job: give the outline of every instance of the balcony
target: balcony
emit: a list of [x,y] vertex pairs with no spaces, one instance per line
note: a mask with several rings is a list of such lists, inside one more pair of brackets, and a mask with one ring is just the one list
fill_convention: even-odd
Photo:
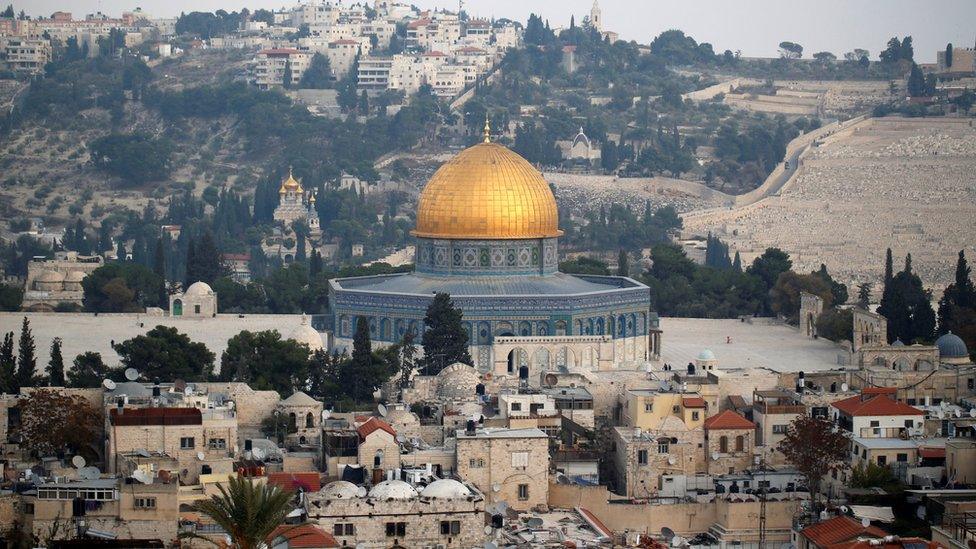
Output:
[[789,414],[798,415],[802,415],[806,413],[806,406],[799,404],[768,404],[765,402],[761,401],[754,403],[754,412],[766,415]]
[[907,430],[903,427],[884,428],[878,427],[866,427],[860,429],[860,434],[858,435],[862,438],[900,438],[907,435]]

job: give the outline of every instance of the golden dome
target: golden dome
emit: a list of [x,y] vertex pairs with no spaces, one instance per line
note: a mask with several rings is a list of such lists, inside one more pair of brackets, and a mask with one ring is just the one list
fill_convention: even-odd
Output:
[[288,177],[283,181],[279,190],[279,194],[284,194],[289,191],[292,191],[298,193],[302,193],[303,191],[300,182],[293,177],[292,170],[290,166]]
[[539,172],[525,159],[503,146],[485,141],[465,150],[439,168],[424,188],[419,198],[416,229],[411,233],[418,237],[458,239],[523,239],[556,237],[562,234],[558,227],[558,215],[555,199],[547,183]]

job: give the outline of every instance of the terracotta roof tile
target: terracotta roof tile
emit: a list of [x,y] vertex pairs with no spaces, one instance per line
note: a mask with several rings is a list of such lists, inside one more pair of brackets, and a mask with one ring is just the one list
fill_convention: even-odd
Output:
[[396,432],[391,425],[386,422],[375,417],[371,417],[370,419],[358,427],[357,431],[361,440],[365,440],[369,435],[378,430],[382,430],[385,431],[395,438]]
[[685,408],[706,408],[706,403],[704,399],[700,397],[686,397],[682,399],[682,403]]
[[267,541],[270,546],[279,536],[287,540],[287,548],[313,549],[341,547],[333,535],[312,524],[290,525],[284,524],[279,526],[268,536]]
[[301,488],[308,492],[318,492],[321,488],[321,482],[319,473],[315,472],[276,472],[267,474],[267,483],[277,486],[284,490],[292,491],[296,491]]
[[726,410],[718,414],[707,418],[704,423],[705,430],[722,430],[755,429],[755,424],[739,414],[731,410]]
[[826,549],[902,549],[909,548],[916,549],[923,546],[927,549],[937,549],[943,547],[938,543],[920,538],[912,537],[914,538],[901,538],[895,539],[889,542],[884,542],[879,545],[872,545],[869,540],[859,540],[829,545]]
[[923,411],[893,399],[887,394],[876,394],[867,398],[863,395],[858,395],[837,401],[832,403],[832,406],[847,415],[852,417],[867,416],[891,416],[914,415],[924,415]]
[[860,536],[867,536],[877,538],[883,538],[888,533],[874,526],[865,527],[858,521],[850,517],[841,515],[808,527],[802,530],[801,534],[812,543],[820,547],[825,547],[854,539]]

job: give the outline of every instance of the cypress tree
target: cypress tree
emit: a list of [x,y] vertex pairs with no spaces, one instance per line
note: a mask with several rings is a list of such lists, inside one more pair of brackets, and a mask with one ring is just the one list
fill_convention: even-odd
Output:
[[738,251],[736,251],[734,257],[732,268],[737,272],[742,272],[742,267],[740,255]]
[[620,249],[618,256],[617,276],[629,276],[628,254],[624,249]]
[[36,366],[36,358],[35,354],[36,348],[35,342],[32,334],[28,318],[25,316],[23,320],[18,347],[16,382],[15,390],[18,391],[22,387],[31,385]]
[[50,360],[47,369],[50,386],[60,387],[65,386],[65,378],[64,363],[62,353],[62,339],[57,337],[52,340],[50,355]]
[[886,252],[886,258],[884,272],[884,284],[886,287],[890,283],[894,276],[893,269],[893,263],[892,252],[889,247]]
[[445,293],[437,293],[426,311],[424,320],[426,328],[422,336],[422,344],[424,351],[424,359],[428,374],[436,374],[444,367],[457,362],[473,364],[468,349],[468,335],[462,323],[462,312],[454,306],[449,295]]
[[2,345],[0,345],[0,393],[8,394],[12,394],[16,393],[16,358],[14,354],[14,331],[5,333]]
[[153,261],[153,272],[159,277],[161,282],[157,298],[157,306],[167,310],[168,307],[168,293],[166,287],[166,273],[165,250],[165,245],[168,240],[164,242],[164,237],[160,236],[157,240]]

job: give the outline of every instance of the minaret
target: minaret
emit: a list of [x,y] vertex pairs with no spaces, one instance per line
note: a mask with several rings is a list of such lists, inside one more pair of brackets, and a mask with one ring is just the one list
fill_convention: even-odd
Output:
[[602,13],[598,3],[598,0],[594,0],[594,2],[590,12],[590,24],[597,32],[602,32]]

